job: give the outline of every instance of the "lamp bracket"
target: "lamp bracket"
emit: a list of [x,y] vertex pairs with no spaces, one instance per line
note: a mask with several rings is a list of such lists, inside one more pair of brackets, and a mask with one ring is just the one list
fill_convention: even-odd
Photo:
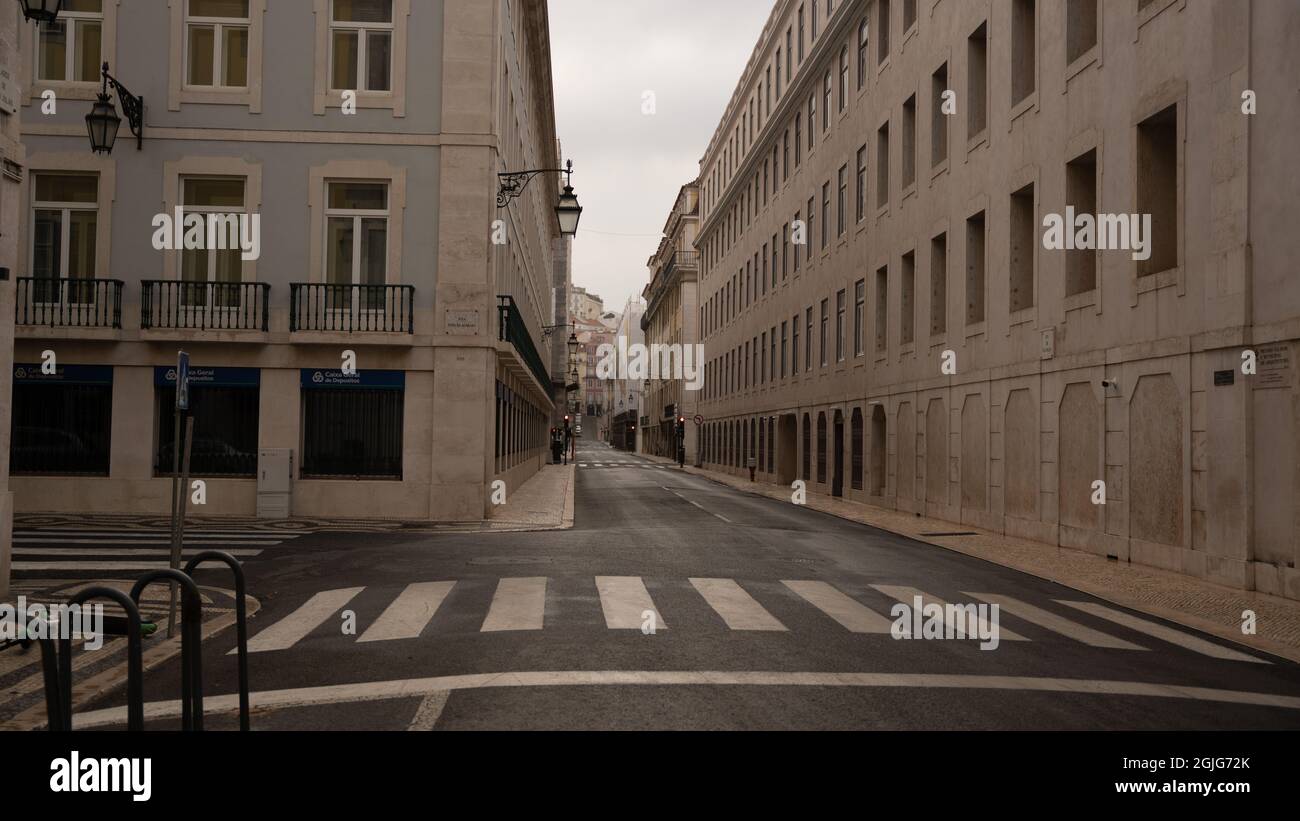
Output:
[[503,208],[513,199],[519,197],[533,178],[540,174],[547,173],[563,173],[567,174],[566,185],[571,184],[572,163],[570,159],[564,169],[536,169],[513,172],[499,173],[500,186],[496,199],[497,207]]
[[109,62],[104,62],[102,67],[103,83],[103,90],[100,96],[103,100],[108,101],[108,91],[110,84],[118,95],[131,132],[137,139],[137,149],[142,151],[143,133],[144,126],[143,121],[144,99],[133,94],[114,77],[109,72]]

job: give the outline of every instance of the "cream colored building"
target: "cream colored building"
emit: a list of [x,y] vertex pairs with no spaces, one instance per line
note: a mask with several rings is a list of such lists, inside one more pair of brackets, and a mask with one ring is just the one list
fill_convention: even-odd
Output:
[[[23,32],[21,81],[31,198],[18,208],[33,237],[19,252],[12,485],[18,510],[165,513],[169,508],[175,361],[181,347],[193,358],[194,476],[207,481],[207,513],[476,520],[485,517],[496,478],[515,489],[544,463],[553,398],[563,395],[564,373],[549,374],[569,334],[544,335],[544,328],[567,322],[557,282],[569,274],[556,217],[558,174],[539,174],[504,208],[496,204],[501,172],[558,168],[546,5],[526,0],[169,0],[80,0],[64,11],[60,30]],[[260,216],[261,256],[244,260],[237,251],[155,250],[155,219],[176,214]],[[100,61],[147,106],[141,151],[125,125],[111,155],[92,154],[83,119],[98,92]],[[47,349],[57,356],[58,374],[46,378],[37,367]],[[57,112],[42,111],[46,91],[57,95]]]
[[[649,281],[643,293],[647,307],[643,322],[646,346],[672,346],[672,350],[680,352],[699,343],[699,301],[698,297],[699,253],[695,248],[699,215],[699,188],[695,182],[681,187],[665,225],[660,245],[648,262]],[[646,381],[646,416],[642,428],[642,452],[677,459],[677,417],[686,416],[685,441],[687,458],[693,462],[700,461],[698,427],[694,421],[699,409],[700,391],[689,390],[684,379],[668,377]]]
[[[16,277],[21,269],[20,260],[25,241],[25,152],[20,133],[21,110],[18,105],[18,78],[24,53],[20,48],[22,30],[25,25],[18,3],[0,7],[0,309],[0,373],[12,372]],[[11,391],[10,382],[0,383],[0,602],[8,597],[12,553],[13,495],[10,489],[9,462]]]
[[[752,456],[764,482],[807,481],[811,490],[1190,574],[1231,586],[1300,598],[1300,497],[1296,341],[1300,336],[1300,286],[1290,271],[1300,252],[1294,217],[1300,194],[1294,158],[1300,5],[1283,2],[948,0],[779,0],[701,162],[701,315],[709,360],[704,449],[708,466],[738,473]],[[1044,220],[1072,206],[1077,213],[1151,215],[1149,258],[1128,250],[1054,250],[1044,247]]]

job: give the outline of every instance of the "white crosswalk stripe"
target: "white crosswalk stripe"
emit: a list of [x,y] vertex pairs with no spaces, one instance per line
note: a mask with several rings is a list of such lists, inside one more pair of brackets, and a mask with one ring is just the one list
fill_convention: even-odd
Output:
[[318,592],[292,613],[253,636],[248,643],[248,652],[264,652],[288,649],[304,638],[342,608],[365,588],[355,587]]
[[[71,578],[90,578],[117,573],[134,574],[169,567],[171,533],[157,529],[122,529],[54,527],[21,527],[15,530],[12,569],[16,579],[23,579],[25,574],[45,574],[56,572]],[[222,550],[243,561],[263,556],[266,551],[297,539],[306,532],[276,532],[253,528],[235,529],[200,527],[185,533],[183,558],[190,558],[205,550]]]
[[1091,646],[1105,648],[1144,651],[1145,648],[1119,638],[1111,636],[1009,596],[986,593],[965,593],[974,598],[993,604],[998,604],[1001,610],[1012,614],[1026,621]]
[[637,577],[596,577],[596,583],[602,609],[608,629],[641,629],[644,622],[646,613],[653,613],[656,630],[664,630],[668,627],[657,610],[641,578]]
[[[948,607],[949,603],[942,599],[925,593],[915,588],[906,586],[870,585],[876,590],[912,608],[918,596],[923,606],[935,605],[943,610],[945,624],[952,628],[959,638],[971,638],[993,634],[992,627],[983,617],[975,616],[978,632],[971,635],[963,635],[967,622],[965,617],[958,616],[953,610]],[[1027,638],[998,624],[997,634],[1000,640],[1027,641]]]
[[1207,656],[1227,660],[1266,664],[1270,662],[1204,640],[1178,630],[1091,602],[1057,600],[1059,603],[1139,632]]
[[543,629],[546,593],[548,579],[543,578],[506,578],[499,581],[487,616],[481,628],[481,632],[527,631]]
[[409,584],[357,641],[362,643],[400,639],[417,638],[433,617],[455,584],[454,581]]
[[726,579],[691,578],[690,582],[707,602],[732,630],[776,631],[786,631],[786,627],[766,610],[734,580]]
[[784,585],[852,633],[890,633],[892,622],[824,581],[783,581]]
[[[484,613],[482,599],[474,595],[451,597],[453,590],[462,582],[481,589],[488,579],[413,583],[400,590],[358,639],[337,632],[341,640],[367,643],[430,638],[433,618],[453,602],[476,608],[477,632],[487,635],[516,632],[541,632],[556,626],[547,616],[547,604],[554,587],[547,577],[496,578],[492,597]],[[685,581],[717,617],[703,624],[697,620],[682,629],[680,617],[676,618],[677,630],[718,628],[740,632],[790,633],[790,629],[735,579],[692,577]],[[832,584],[818,580],[786,580],[781,583],[807,605],[829,618],[826,628],[864,635],[890,636],[894,620],[880,603],[865,604]],[[255,634],[249,642],[250,653],[290,649],[327,623],[367,588],[355,587],[317,592],[296,609]],[[592,580],[606,630],[641,630],[652,614],[656,633],[668,627],[642,576],[599,576]],[[1090,647],[1108,650],[1151,650],[1015,597],[996,593],[964,593],[975,601],[998,605],[1001,610],[1049,632]],[[1214,658],[1236,661],[1269,662],[1211,643],[1193,635],[1094,603],[1057,600],[1059,604]],[[871,588],[910,607],[918,595],[924,604],[948,605],[944,600],[912,586],[877,584]],[[999,637],[1012,641],[1034,641],[999,624]],[[574,613],[572,592],[559,614]],[[466,623],[462,612],[447,625]]]

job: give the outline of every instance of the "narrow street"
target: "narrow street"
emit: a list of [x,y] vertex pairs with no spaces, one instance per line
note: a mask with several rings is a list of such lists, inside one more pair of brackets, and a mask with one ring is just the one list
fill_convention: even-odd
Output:
[[[263,603],[250,628],[254,729],[1052,729],[1083,730],[1300,728],[1300,668],[1016,572],[796,506],[746,494],[601,444],[583,442],[578,450],[575,529],[533,533],[410,535],[386,533],[305,535],[248,563],[250,592]],[[892,606],[919,594],[929,601],[1001,604],[1000,643],[983,651],[978,639],[897,640],[890,635]],[[235,727],[236,672],[232,630],[207,645],[205,677],[209,728]],[[178,661],[145,676],[150,727],[174,726]],[[110,707],[86,715],[80,726],[113,726],[121,715]],[[355,629],[345,634],[348,611],[355,615]]]

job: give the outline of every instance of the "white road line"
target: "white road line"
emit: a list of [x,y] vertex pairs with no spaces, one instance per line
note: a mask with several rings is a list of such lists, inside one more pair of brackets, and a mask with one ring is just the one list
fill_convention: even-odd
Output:
[[1160,624],[1143,619],[1091,602],[1057,600],[1059,603],[1151,636],[1156,638],[1214,658],[1265,664],[1269,661],[1232,650]]
[[[150,556],[169,557],[170,553],[168,549],[122,548],[114,546],[105,546],[99,549],[60,547],[15,547],[11,553],[15,556],[48,556],[52,557],[65,556]],[[264,551],[259,549],[230,549],[222,551],[236,557],[253,557],[261,555]],[[182,551],[182,556],[191,557],[205,551],[194,549],[186,549]]]
[[548,580],[544,577],[529,578],[504,578],[499,580],[489,611],[481,627],[482,632],[526,631],[543,629],[546,594]]
[[[52,538],[22,539],[15,538],[15,545],[69,545],[78,544],[104,546],[123,545],[169,545],[172,541],[167,538],[137,538],[116,540]],[[278,543],[264,540],[226,540],[192,539],[187,535],[184,541],[184,545],[197,547],[250,546],[267,547]]]
[[169,568],[169,561],[160,560],[151,562],[129,561],[65,561],[51,562],[29,561],[14,561],[11,565],[12,571],[97,571],[144,571]]
[[746,631],[786,631],[786,627],[766,610],[733,579],[721,579],[690,578],[690,582],[711,607],[724,621],[730,629]]
[[430,621],[454,586],[454,581],[409,584],[359,638],[357,643],[417,638]]
[[[965,618],[959,621],[949,617],[946,606],[948,602],[912,587],[903,586],[871,585],[874,589],[911,607],[916,597],[921,596],[923,606],[934,604],[945,610],[944,618],[946,624],[953,627],[960,638],[976,638],[980,635],[992,635],[991,626],[982,618],[976,617],[979,633],[963,637],[962,632],[966,625]],[[999,625],[998,634],[999,640],[1028,641],[1027,638]]]
[[251,638],[248,643],[248,652],[264,652],[288,649],[316,629],[365,588],[355,587],[318,592],[296,610]]
[[892,622],[829,584],[821,581],[811,581],[796,580],[781,582],[787,587],[852,633],[878,633],[889,634]]
[[1096,630],[1034,606],[1009,596],[985,593],[968,593],[966,595],[991,603],[998,604],[1002,610],[1046,629],[1091,646],[1104,648],[1143,651],[1147,649],[1143,647]]
[[655,606],[640,577],[615,577],[599,576],[595,579],[605,620],[609,629],[641,629],[644,620],[643,613],[649,611],[654,613],[655,625],[656,630],[665,630],[667,626]]
[[409,726],[407,731],[432,731],[440,717],[445,707],[450,691],[434,691],[425,697],[419,706]]
[[735,523],[723,515],[710,511],[700,504],[665,486],[661,486],[662,489],[695,506],[701,510],[727,523]]
[[[91,531],[74,529],[68,530],[14,530],[14,539],[51,536],[65,537],[70,536],[106,537],[124,540],[161,538],[170,540],[170,533],[156,530],[142,531]],[[303,534],[292,533],[230,532],[187,531],[186,537],[221,539],[254,539],[279,540],[299,538]]]
[[[444,691],[510,688],[578,687],[583,686],[828,687],[876,689],[984,690],[1173,699],[1300,710],[1300,697],[1274,694],[1144,682],[1040,677],[945,674],[856,673],[732,671],[589,671],[499,672],[414,679],[379,681],[254,692],[249,695],[251,709],[267,710],[416,698]],[[125,725],[128,708],[121,706],[75,714],[74,729]],[[238,693],[205,696],[204,707],[206,715],[234,715],[240,710]],[[145,721],[177,718],[182,713],[179,699],[144,704]]]

